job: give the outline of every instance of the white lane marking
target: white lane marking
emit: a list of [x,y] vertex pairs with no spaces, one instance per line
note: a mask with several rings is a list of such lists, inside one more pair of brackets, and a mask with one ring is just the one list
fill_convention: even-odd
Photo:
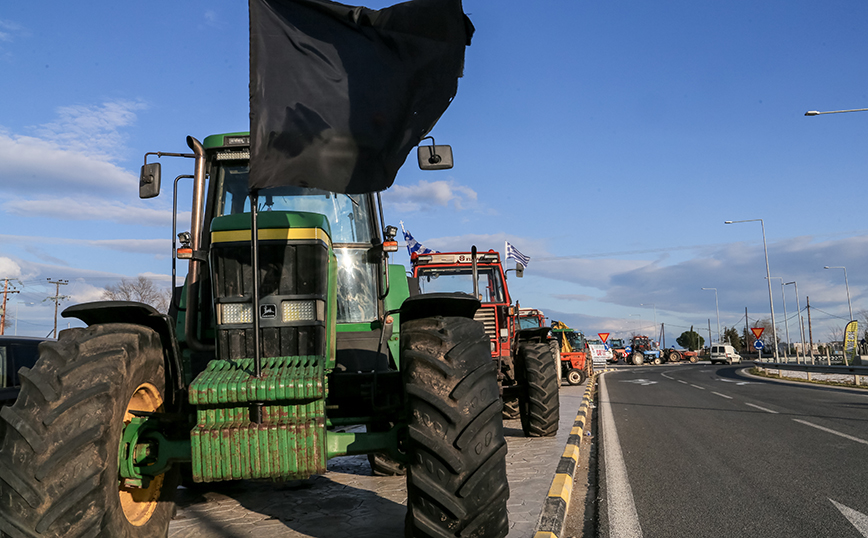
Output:
[[733,399],[732,397],[718,392],[713,392],[711,393],[727,399]]
[[749,384],[755,384],[757,383],[747,381],[743,381],[741,382],[729,379],[721,378],[716,378],[716,380],[725,382],[734,383],[741,386]]
[[668,379],[673,380],[675,379],[671,377],[665,374],[666,373],[661,373],[661,376]]
[[646,379],[635,379],[631,380],[622,380],[619,382],[625,383],[629,383],[638,384],[643,386],[652,385],[657,383],[657,381],[648,380]]
[[686,381],[682,380],[678,380],[678,382],[684,384],[689,384]]
[[628,538],[642,538],[643,534],[640,526],[631,486],[630,485],[606,386],[606,376],[601,376],[600,381],[600,392],[601,414],[606,483],[608,515],[610,530],[609,535]]
[[868,516],[837,502],[832,499],[829,499],[833,504],[865,538],[868,538]]
[[691,386],[698,389],[703,390],[707,390],[704,387],[692,384],[689,385]]
[[802,424],[813,427],[820,430],[857,442],[868,445],[868,441],[831,429],[822,426],[806,421],[798,419],[792,419],[795,421]]
[[750,406],[763,411],[766,412],[774,414],[778,414],[778,412],[776,411],[765,408],[751,403],[746,403],[746,405]]

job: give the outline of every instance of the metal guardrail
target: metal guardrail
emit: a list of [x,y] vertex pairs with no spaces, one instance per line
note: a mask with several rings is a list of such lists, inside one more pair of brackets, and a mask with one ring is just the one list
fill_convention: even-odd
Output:
[[868,376],[868,366],[860,365],[849,366],[839,365],[802,364],[794,363],[781,363],[758,361],[753,361],[754,366],[769,369],[799,371],[814,373],[821,373],[832,374],[849,375]]

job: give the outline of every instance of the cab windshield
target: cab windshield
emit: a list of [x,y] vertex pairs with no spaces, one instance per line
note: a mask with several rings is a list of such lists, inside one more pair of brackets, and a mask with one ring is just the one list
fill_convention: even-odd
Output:
[[[468,267],[439,267],[435,268],[419,268],[418,276],[421,293],[454,292],[461,292],[473,295],[473,284],[472,269]],[[499,272],[492,267],[479,267],[477,273],[479,300],[484,303],[502,303],[506,301],[502,283]]]
[[[322,214],[328,219],[331,230],[332,243],[363,243],[370,244],[372,239],[371,210],[368,196],[360,195],[339,194],[312,188],[290,186],[259,190],[258,207],[259,212],[276,211],[296,211]],[[250,199],[248,195],[248,164],[243,164],[217,166],[215,173],[218,192],[216,216],[250,212]]]
[[541,321],[538,317],[534,316],[525,316],[519,318],[519,328],[522,329],[533,328],[537,328],[542,327]]

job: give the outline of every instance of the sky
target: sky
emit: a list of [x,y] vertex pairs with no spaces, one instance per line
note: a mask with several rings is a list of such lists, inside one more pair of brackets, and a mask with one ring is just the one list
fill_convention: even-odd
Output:
[[[763,236],[766,240],[778,337],[798,342],[797,312],[810,298],[813,341],[829,341],[849,319],[847,284],[855,317],[868,306],[868,220],[862,207],[868,193],[868,112],[804,116],[805,111],[868,108],[868,4],[861,0],[801,1],[519,1],[464,0],[464,8],[476,28],[456,97],[431,133],[439,144],[452,145],[456,165],[449,171],[419,171],[412,154],[383,198],[387,223],[404,226],[423,245],[442,251],[503,250],[505,240],[532,258],[522,279],[508,273],[512,298],[586,333],[651,334],[663,323],[669,344],[690,327],[717,340],[717,311],[722,326],[742,328],[770,315]],[[145,152],[187,152],[185,137],[248,130],[248,5],[240,0],[121,2],[95,0],[84,5],[65,2],[5,2],[0,8],[0,284],[9,279],[7,333],[43,337],[53,333],[55,296],[61,308],[101,298],[104,287],[142,275],[165,287],[171,283],[172,177],[193,172],[190,160],[163,158],[163,193],[156,199],[138,200],[137,177]],[[189,184],[179,183],[179,229],[189,229]],[[83,325],[79,321],[59,318],[58,329]],[[378,10],[394,2],[373,0],[364,5]],[[409,264],[405,248],[394,259]],[[725,225],[724,220],[763,220]]]

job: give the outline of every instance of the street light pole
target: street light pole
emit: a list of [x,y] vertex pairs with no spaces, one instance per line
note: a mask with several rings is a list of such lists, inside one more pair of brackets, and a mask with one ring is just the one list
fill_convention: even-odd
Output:
[[785,319],[785,331],[787,343],[785,348],[785,361],[788,362],[788,355],[789,347],[791,342],[788,330],[788,316],[786,306],[785,294],[784,287],[784,279],[781,277],[770,277],[773,279],[778,279],[781,281],[782,293],[782,299],[784,311]]
[[702,290],[713,290],[715,294],[715,300],[717,317],[718,339],[718,343],[722,343],[719,310],[718,295],[717,288],[713,288],[709,287],[710,288],[703,287]]
[[[790,284],[794,285],[796,295],[798,314],[800,333],[802,348],[802,355],[806,363],[807,361],[807,357],[805,354],[805,344],[804,325],[802,320],[799,297],[797,283],[794,281],[790,282],[787,282],[786,285]],[[798,362],[798,354],[797,356],[797,364]]]
[[868,111],[868,108],[862,108],[860,109],[839,110],[831,111],[808,111],[803,115],[808,116],[814,116],[826,114],[844,113],[851,112],[855,112]]
[[824,269],[843,269],[844,272],[845,284],[847,294],[849,314],[851,322],[854,318],[853,317],[848,280],[847,277],[846,268],[843,266],[824,266]]
[[772,327],[774,356],[776,361],[779,361],[778,342],[776,332],[776,327],[774,309],[772,295],[771,282],[767,246],[764,228],[764,223],[763,219],[747,219],[749,220],[729,221],[725,221],[725,224],[752,222],[760,221],[761,225],[763,240],[765,260],[767,275],[767,280]]

